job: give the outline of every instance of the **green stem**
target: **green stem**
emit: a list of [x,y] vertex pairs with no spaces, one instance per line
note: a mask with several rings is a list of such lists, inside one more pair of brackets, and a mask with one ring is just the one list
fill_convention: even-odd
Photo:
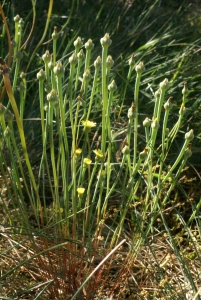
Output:
[[[12,88],[10,82],[8,73],[3,75],[4,81],[4,82],[7,92],[9,98],[14,112],[18,128],[21,141],[22,148],[23,150],[26,163],[29,173],[30,177],[33,187],[36,196],[37,202],[37,206],[39,210],[42,224],[43,226],[43,215],[41,203],[40,198],[37,187],[36,183],[31,164],[29,158],[27,150],[24,132],[23,127],[21,122],[19,113],[14,96],[12,92]],[[41,220],[37,219],[37,223],[40,229],[40,221]]]

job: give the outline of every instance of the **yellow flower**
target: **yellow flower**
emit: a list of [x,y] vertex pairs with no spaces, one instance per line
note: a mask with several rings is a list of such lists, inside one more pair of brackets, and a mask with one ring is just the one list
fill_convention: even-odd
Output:
[[90,129],[96,126],[96,123],[88,120],[84,120],[86,121],[82,121],[83,126],[84,124],[85,129]]
[[97,158],[102,158],[103,156],[103,154],[101,150],[99,149],[95,150],[92,151],[95,153],[95,154]]
[[75,154],[78,155],[80,155],[82,153],[82,149],[79,148],[75,150]]
[[107,171],[103,170],[100,172],[99,170],[97,177],[99,180],[99,176],[100,177],[104,178],[106,176],[106,172]]
[[83,195],[85,191],[85,188],[79,187],[81,188],[77,188],[78,195]]
[[83,161],[86,166],[90,165],[92,162],[92,160],[88,158],[84,158],[84,160]]

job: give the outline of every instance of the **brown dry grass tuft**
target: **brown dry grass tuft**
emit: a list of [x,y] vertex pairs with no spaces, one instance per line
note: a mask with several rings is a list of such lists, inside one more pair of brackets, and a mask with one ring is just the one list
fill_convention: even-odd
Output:
[[[167,237],[160,234],[155,234],[147,240],[136,255],[133,255],[131,250],[128,245],[123,246],[115,253],[111,259],[104,264],[83,289],[81,293],[77,299],[103,299],[107,297],[110,299],[189,299],[193,300],[195,293],[192,288],[185,270],[189,269],[195,285],[198,289],[200,285],[201,264],[199,257],[201,254],[201,245],[200,241],[196,241],[198,255],[192,255],[193,245],[180,244],[180,257],[176,256],[171,247]],[[40,299],[70,299],[86,278],[106,255],[104,248],[100,246],[92,249],[88,249],[79,244],[68,241],[64,242],[60,247],[53,248],[62,241],[51,237],[47,238],[35,237],[34,240],[20,240],[19,236],[12,235],[6,229],[1,235],[1,275],[14,268],[13,272],[1,281],[1,297],[13,297],[13,299],[34,299],[41,291]],[[186,267],[181,261],[185,261]],[[45,288],[44,292],[41,292]]]

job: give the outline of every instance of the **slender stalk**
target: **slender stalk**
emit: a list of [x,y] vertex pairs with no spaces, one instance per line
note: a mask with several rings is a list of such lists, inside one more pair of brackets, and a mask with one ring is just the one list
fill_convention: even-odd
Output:
[[[45,28],[43,34],[43,35],[40,40],[36,47],[35,47],[28,64],[26,70],[26,71],[28,70],[33,59],[38,49],[43,42],[47,33],[48,28],[49,28],[50,19],[52,12],[52,11],[54,0],[50,0],[49,3],[49,5],[48,10],[46,23]],[[34,4],[33,6],[35,6]],[[33,3],[33,0],[32,1]]]
[[[9,74],[7,73],[3,73],[4,84],[14,112],[18,128],[22,146],[26,163],[29,173],[30,177],[36,197],[37,201],[37,206],[39,210],[42,224],[43,224],[43,215],[41,203],[40,198],[37,187],[35,179],[32,168],[30,162],[27,150],[24,132],[22,124],[19,113],[14,96],[12,92],[12,88],[10,83]],[[40,221],[37,217],[37,222],[39,227],[41,226],[40,223]],[[32,206],[35,207],[35,203],[32,203]]]
[[140,62],[135,68],[137,74],[135,84],[134,99],[135,107],[135,111],[136,115],[134,121],[134,142],[133,159],[133,168],[135,167],[137,154],[137,147],[138,129],[138,119],[139,101],[139,90],[141,78],[142,73],[144,70],[144,66],[143,62]]
[[106,118],[108,118],[111,116],[107,116],[108,104],[108,100],[107,83],[106,62],[107,58],[108,48],[111,44],[112,41],[111,40],[109,34],[105,34],[105,35],[102,39],[101,37],[102,53],[102,96],[103,102],[102,115],[102,142],[101,149],[103,153],[105,153],[106,147],[107,133],[106,122]]

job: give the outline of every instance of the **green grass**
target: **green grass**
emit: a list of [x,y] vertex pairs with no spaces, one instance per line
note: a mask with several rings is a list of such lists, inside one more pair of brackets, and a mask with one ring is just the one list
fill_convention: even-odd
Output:
[[[150,6],[148,1],[132,30],[121,40],[118,36],[118,20],[132,19],[129,8],[125,6],[121,13],[119,3],[114,14],[106,14],[104,3],[99,7],[92,28],[100,23],[102,12],[105,17],[104,32],[112,32],[99,37],[100,31],[92,31],[92,39],[78,37],[83,21],[78,18],[76,26],[67,43],[61,33],[71,24],[75,25],[75,12],[78,16],[83,4],[73,0],[68,19],[61,30],[53,26],[62,19],[54,17],[52,10],[53,1],[50,1],[44,32],[32,51],[20,50],[26,31],[21,30],[22,21],[18,17],[10,31],[16,39],[10,73],[6,65],[2,65],[2,88],[0,114],[2,152],[0,156],[1,190],[0,194],[2,222],[1,237],[5,244],[0,254],[5,263],[1,271],[1,277],[3,293],[0,297],[41,299],[102,299],[106,296],[110,299],[163,299],[186,299],[187,295],[199,300],[200,260],[200,223],[199,212],[201,204],[199,193],[200,179],[198,170],[196,176],[188,172],[197,169],[189,163],[195,138],[199,139],[194,122],[196,108],[199,112],[199,95],[195,91],[200,74],[189,74],[189,68],[199,44],[199,39],[188,43],[181,37],[175,42],[179,25],[174,27],[174,22],[166,27],[148,30],[146,42],[135,48],[135,56],[124,49],[114,51],[124,40],[130,43],[134,35],[144,31],[159,2]],[[27,273],[27,281],[24,286],[20,283],[15,290],[11,282],[22,277]],[[9,37],[9,32],[2,28],[2,38]],[[33,16],[37,18],[37,10],[33,6]],[[52,38],[47,45],[41,45],[45,40]],[[3,53],[7,63],[12,56],[10,51],[7,59]],[[52,24],[52,33],[45,30]],[[125,21],[125,29],[130,25]],[[1,45],[6,49],[4,40]],[[189,101],[196,98],[196,102]]]

